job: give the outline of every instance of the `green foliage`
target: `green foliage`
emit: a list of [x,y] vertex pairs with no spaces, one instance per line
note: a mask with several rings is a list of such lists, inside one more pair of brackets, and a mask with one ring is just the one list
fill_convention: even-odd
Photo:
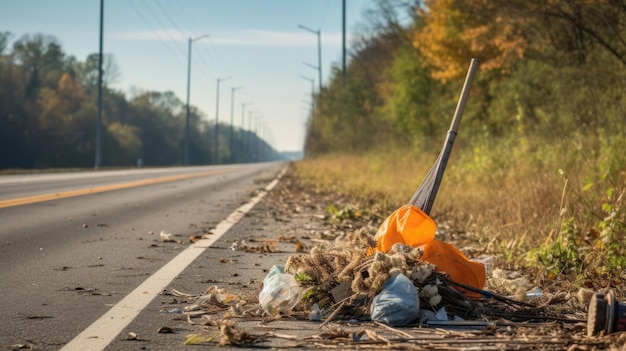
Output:
[[531,264],[536,265],[549,275],[555,276],[561,274],[578,276],[584,269],[584,262],[579,251],[579,246],[577,242],[580,233],[580,229],[572,218],[563,221],[558,236],[553,240],[549,238],[546,242],[542,243],[538,248],[531,251],[529,257]]
[[326,206],[326,210],[330,215],[330,223],[338,223],[344,220],[349,219],[358,219],[364,216],[364,211],[355,207],[355,206],[350,205],[339,208],[332,204]]
[[611,188],[606,191],[606,202],[602,204],[602,209],[606,216],[597,224],[600,231],[600,239],[597,246],[603,251],[603,255],[606,259],[606,264],[609,269],[620,271],[626,270],[626,209],[623,208],[624,200],[625,188]]
[[[528,259],[530,264],[541,269],[545,277],[552,278],[561,274],[575,278],[583,282],[601,276],[619,276],[626,266],[626,245],[624,240],[626,236],[626,216],[622,208],[624,192],[623,188],[617,191],[613,188],[609,188],[606,192],[605,202],[600,207],[605,216],[591,227],[583,230],[581,226],[586,221],[572,217],[562,221],[560,230],[556,238],[550,238],[529,253]],[[583,191],[589,191],[592,187],[588,184],[583,187]]]
[[436,84],[430,77],[428,72],[419,56],[419,52],[409,45],[403,45],[398,49],[392,69],[392,76],[394,80],[393,94],[389,102],[392,117],[398,131],[406,131],[414,139],[419,139],[431,135],[435,131],[440,131],[444,130],[443,120],[432,118],[437,115],[430,112],[436,107],[433,100],[437,99]]
[[310,282],[312,282],[312,278],[305,272],[301,271],[295,274],[294,277],[297,282],[301,284],[306,284]]
[[118,122],[112,122],[107,127],[107,131],[110,136],[113,143],[109,144],[111,148],[117,151],[108,155],[109,162],[119,165],[133,165],[137,159],[141,156],[141,149],[142,143],[138,134],[139,128],[132,126],[122,124]]

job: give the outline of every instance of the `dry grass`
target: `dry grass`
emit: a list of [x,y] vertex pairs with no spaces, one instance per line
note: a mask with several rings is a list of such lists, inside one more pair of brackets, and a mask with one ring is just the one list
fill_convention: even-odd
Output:
[[[561,189],[556,176],[545,174],[536,174],[530,179],[509,174],[492,175],[492,179],[483,182],[479,177],[468,175],[468,171],[451,160],[441,185],[432,214],[436,220],[454,222],[453,227],[462,228],[467,231],[479,230],[483,234],[490,237],[497,236],[499,245],[510,246],[523,246],[520,240],[535,242],[548,232],[546,228],[553,224],[558,217]],[[386,157],[379,154],[374,156],[333,156],[302,161],[296,164],[299,176],[306,182],[313,183],[325,191],[334,191],[349,194],[361,199],[368,199],[375,203],[384,211],[390,211],[408,202],[435,159],[432,155],[424,155],[413,158],[406,151],[403,156]],[[518,242],[511,245],[511,239]]]
[[[451,237],[443,238],[461,246],[470,245],[479,248],[482,253],[494,255],[499,261],[518,268],[536,264],[533,250],[543,245],[543,250],[552,250],[554,242],[580,239],[559,237],[564,220],[572,219],[576,224],[576,234],[582,239],[588,232],[600,232],[603,220],[609,215],[603,205],[611,201],[605,194],[607,188],[624,188],[625,182],[616,184],[603,179],[585,187],[595,174],[578,170],[571,174],[559,173],[559,154],[553,151],[549,157],[543,152],[528,158],[522,155],[508,156],[493,151],[461,149],[452,154],[431,215],[440,226],[444,223]],[[377,206],[384,216],[399,206],[408,202],[435,159],[437,155],[415,153],[405,150],[396,150],[385,154],[327,156],[296,163],[297,172],[303,181],[314,184],[322,190],[348,194],[367,204]],[[621,227],[612,234],[617,244],[617,252],[624,252],[624,231]],[[575,245],[593,250],[600,256],[604,254],[596,250],[597,242],[580,242]],[[624,212],[617,208],[618,224],[623,225]],[[565,260],[565,255],[554,258]]]
[[407,155],[392,155],[386,156],[378,154],[365,156],[337,155],[296,162],[296,167],[300,178],[306,182],[314,184],[322,191],[335,191],[354,196],[361,200],[371,200],[384,210],[388,210],[408,202],[410,198],[427,172],[431,164],[421,162],[417,162]]

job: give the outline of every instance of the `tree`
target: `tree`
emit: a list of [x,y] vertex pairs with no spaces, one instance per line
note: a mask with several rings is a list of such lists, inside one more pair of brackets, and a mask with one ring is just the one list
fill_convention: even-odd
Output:
[[3,55],[4,55],[4,51],[7,49],[11,35],[12,35],[10,32],[6,31],[2,32],[0,32],[0,56]]
[[427,0],[425,3],[428,9],[418,9],[419,15],[424,19],[425,25],[423,29],[415,33],[414,45],[419,48],[432,67],[432,76],[441,81],[446,81],[464,76],[469,61],[473,56],[481,59],[481,72],[487,72],[491,71],[497,74],[507,73],[516,62],[523,58],[530,45],[524,34],[531,20],[523,15],[512,5],[516,0],[509,2],[501,2],[477,0]]
[[526,3],[516,0],[526,7],[527,11],[538,17],[542,18],[545,24],[544,29],[549,32],[553,45],[562,50],[566,50],[574,54],[579,64],[583,64],[590,52],[596,48],[600,48],[607,51],[622,64],[626,66],[626,22],[623,18],[626,14],[626,5],[623,1],[613,0],[552,0],[544,1],[534,0]]
[[23,75],[23,79],[28,82],[26,85],[26,97],[32,99],[36,98],[38,90],[42,87],[55,87],[60,79],[63,72],[64,58],[64,54],[58,41],[53,36],[45,36],[40,33],[35,35],[25,35],[13,44],[13,56]]
[[[82,68],[82,81],[89,91],[97,92],[99,61],[99,53],[91,53],[87,58]],[[103,72],[102,81],[103,86],[107,87],[113,83],[117,82],[121,75],[120,69],[113,54],[104,54],[102,68]]]

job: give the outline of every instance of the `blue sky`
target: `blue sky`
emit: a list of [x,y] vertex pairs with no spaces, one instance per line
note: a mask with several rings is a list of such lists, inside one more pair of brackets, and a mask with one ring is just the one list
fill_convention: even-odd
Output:
[[[241,103],[252,103],[246,107],[244,128],[248,129],[250,114],[252,110],[252,129],[258,119],[260,134],[280,151],[302,150],[306,120],[309,113],[311,84],[300,76],[314,78],[317,91],[318,72],[302,62],[317,65],[317,35],[298,28],[298,24],[321,31],[323,83],[327,85],[332,65],[341,66],[341,0],[105,0],[104,53],[114,55],[122,76],[111,86],[130,95],[135,91],[174,91],[182,101],[186,99],[188,38],[209,34],[208,38],[194,42],[192,48],[191,104],[200,108],[207,120],[214,121],[216,113],[216,87],[218,78],[233,77],[220,83],[219,121],[229,122],[232,88],[244,86],[235,92],[234,126],[241,127]],[[98,52],[99,18],[99,0],[0,0],[0,30],[13,32],[15,40],[25,34],[41,33],[55,36],[60,42],[65,53],[84,61],[88,54]],[[373,0],[346,0],[348,51],[352,36],[363,21],[364,10],[373,7]]]

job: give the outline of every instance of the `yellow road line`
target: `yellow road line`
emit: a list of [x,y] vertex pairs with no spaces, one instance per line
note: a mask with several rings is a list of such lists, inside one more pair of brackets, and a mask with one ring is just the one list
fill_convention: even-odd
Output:
[[164,177],[144,180],[127,183],[118,184],[82,189],[68,191],[56,193],[39,195],[14,199],[0,201],[0,208],[10,207],[34,203],[54,200],[72,197],[105,192],[110,191],[155,184],[186,179],[194,178],[228,172],[228,170],[222,170],[218,171],[211,171]]

